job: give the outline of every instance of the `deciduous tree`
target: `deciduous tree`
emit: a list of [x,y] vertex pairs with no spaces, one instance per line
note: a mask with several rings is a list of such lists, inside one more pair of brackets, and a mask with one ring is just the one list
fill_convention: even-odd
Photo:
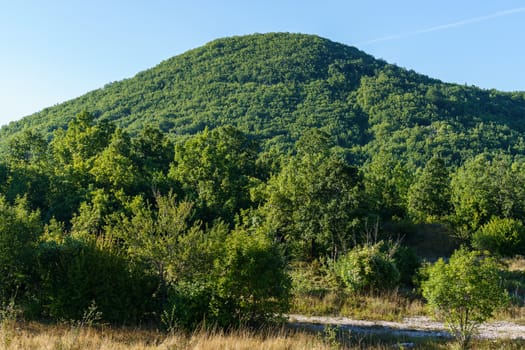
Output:
[[500,277],[498,273],[498,266],[495,260],[489,257],[483,257],[477,252],[471,252],[463,248],[456,251],[451,257],[448,263],[441,258],[434,264],[427,267],[428,279],[422,283],[422,291],[424,296],[437,315],[442,317],[460,342],[462,348],[467,348],[473,336],[476,332],[480,324],[487,320],[497,308],[504,305],[507,300],[507,295],[502,286]]

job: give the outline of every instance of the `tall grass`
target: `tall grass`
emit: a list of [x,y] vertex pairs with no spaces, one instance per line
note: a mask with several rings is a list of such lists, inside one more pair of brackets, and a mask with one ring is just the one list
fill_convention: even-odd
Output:
[[[231,332],[211,331],[197,331],[192,334],[179,333],[167,334],[153,330],[112,328],[76,327],[69,325],[47,325],[36,323],[15,323],[9,329],[1,328],[0,349],[5,350],[112,350],[183,350],[255,350],[259,349],[270,350],[297,350],[310,349],[314,350],[359,349],[370,349],[374,350],[399,349],[408,343],[416,349],[452,349],[456,346],[452,340],[416,338],[412,339],[381,337],[366,337],[355,334],[341,334],[334,331],[326,330],[318,334],[304,331],[287,329],[254,331],[250,330],[239,330]],[[511,341],[503,340],[495,341],[474,341],[474,349],[521,349],[525,347],[525,342],[517,340]],[[9,341],[3,336],[5,331],[9,332]]]
[[8,330],[4,329],[0,330],[3,334],[9,331],[9,342],[5,341],[5,337],[1,337],[0,349],[5,350],[25,349],[62,350],[139,350],[162,349],[177,349],[214,350],[219,349],[252,350],[257,349],[280,350],[297,350],[301,349],[326,350],[340,348],[338,344],[323,336],[298,331],[284,330],[266,330],[255,332],[248,330],[240,330],[232,332],[220,332],[198,331],[192,334],[178,333],[173,333],[169,335],[152,330],[84,327],[78,328],[65,325],[46,325],[34,323],[20,324]]
[[365,294],[356,294],[329,292],[324,295],[304,295],[296,296],[292,303],[292,313],[311,315],[334,315],[343,316],[356,319],[377,320],[394,321],[401,321],[404,317],[408,317],[425,315],[425,310],[424,303],[419,299],[411,298],[396,290],[388,292],[385,292],[379,295],[371,293]]

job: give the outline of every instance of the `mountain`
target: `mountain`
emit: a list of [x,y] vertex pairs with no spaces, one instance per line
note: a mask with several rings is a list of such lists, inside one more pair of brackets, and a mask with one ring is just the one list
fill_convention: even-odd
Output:
[[309,128],[319,128],[327,132],[339,146],[349,150],[360,160],[381,152],[396,154],[410,164],[420,166],[435,153],[457,165],[467,158],[484,151],[503,151],[518,154],[525,153],[525,92],[507,93],[442,82],[376,59],[355,48],[310,35],[281,33],[270,33],[219,39],[166,61],[129,79],[113,82],[73,100],[48,108],[2,128],[0,132],[0,148],[4,149],[12,137],[24,129],[34,129],[50,137],[54,130],[65,127],[80,111],[90,111],[99,121],[107,120],[134,133],[149,125],[156,126],[176,139],[181,136],[194,134],[207,127],[211,129],[223,125],[232,125],[260,140],[265,149],[275,145],[288,148]]

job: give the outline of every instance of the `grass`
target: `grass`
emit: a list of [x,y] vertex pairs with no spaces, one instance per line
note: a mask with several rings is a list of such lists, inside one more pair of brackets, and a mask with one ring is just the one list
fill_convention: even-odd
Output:
[[[404,343],[412,343],[416,349],[454,349],[456,344],[450,340],[421,338],[367,337],[349,333],[344,334],[333,328],[320,333],[286,329],[268,329],[256,331],[244,330],[229,332],[220,332],[198,331],[191,334],[182,333],[166,334],[154,330],[107,327],[83,327],[79,328],[64,324],[60,325],[48,325],[37,323],[19,323],[1,329],[0,349],[5,350],[23,349],[28,350],[36,349],[50,350],[141,350],[163,349],[168,350],[182,349],[195,350],[254,350],[258,349],[271,350],[301,350],[305,349],[322,350],[349,349],[367,349],[378,350],[398,348]],[[525,341],[513,341],[500,340],[496,341],[474,341],[473,349],[522,349],[525,345]]]
[[11,333],[8,337],[4,337],[0,347],[5,350],[18,349],[89,350],[125,350],[176,349],[197,349],[201,350],[214,349],[267,349],[271,350],[286,349],[330,349],[330,345],[317,336],[309,334],[289,334],[283,331],[271,335],[267,332],[254,333],[249,331],[240,331],[231,333],[199,331],[193,334],[177,333],[169,335],[152,330],[112,328],[94,328],[90,327],[76,328],[65,325],[46,325],[35,323],[19,324],[11,330],[2,330],[3,334],[7,331]]
[[340,288],[332,273],[328,271],[326,266],[321,263],[315,262],[310,265],[306,264],[295,266],[291,272],[294,295],[292,301],[290,313],[310,315],[329,315],[344,316],[357,319],[400,321],[404,317],[424,315],[425,313],[423,302],[419,299],[413,297],[413,293],[397,290],[385,292],[379,294],[369,293],[349,293]]
[[380,295],[370,294],[353,294],[330,292],[322,296],[314,295],[298,295],[293,300],[291,313],[311,315],[333,315],[342,316],[357,319],[395,321],[400,321],[405,317],[409,317],[426,315],[424,304],[420,299],[415,299],[398,291],[390,291]]
[[508,266],[508,270],[511,271],[518,271],[525,272],[525,257],[521,256],[518,256],[504,260],[504,263]]
[[[324,265],[316,262],[310,265],[305,264],[294,266],[291,272],[294,293],[290,313],[294,314],[342,316],[357,319],[395,321],[400,321],[406,317],[428,315],[425,305],[419,294],[409,290],[384,291],[380,293],[353,293],[345,292],[337,283]],[[511,303],[504,309],[496,312],[492,320],[502,320],[525,324],[525,257],[516,257],[502,261],[505,267],[501,272],[504,282],[504,287],[508,290]]]

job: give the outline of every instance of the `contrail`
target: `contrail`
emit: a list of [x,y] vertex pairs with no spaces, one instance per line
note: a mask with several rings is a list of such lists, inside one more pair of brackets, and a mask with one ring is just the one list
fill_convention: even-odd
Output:
[[367,45],[371,44],[385,41],[398,40],[407,37],[412,36],[438,31],[454,28],[470,24],[484,21],[499,17],[506,16],[522,12],[525,12],[525,7],[518,8],[502,11],[496,12],[492,14],[463,20],[446,24],[440,25],[419,30],[411,32],[401,35],[391,35],[374,39],[369,40],[356,43],[356,45]]

